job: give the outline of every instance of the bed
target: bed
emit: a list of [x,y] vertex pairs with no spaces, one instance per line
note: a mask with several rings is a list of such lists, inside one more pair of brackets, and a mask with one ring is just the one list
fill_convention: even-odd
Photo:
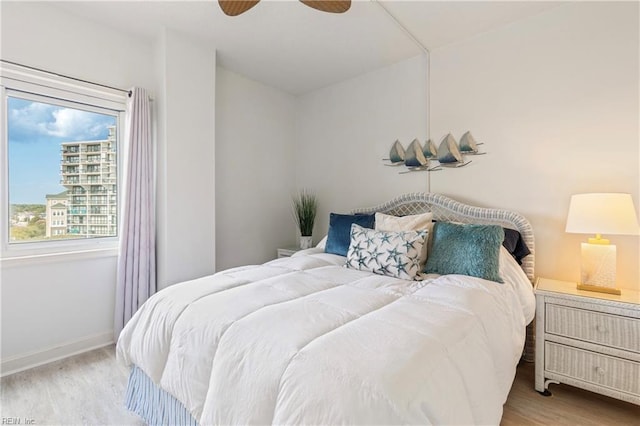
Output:
[[118,339],[117,358],[131,369],[125,405],[150,424],[446,424],[498,424],[525,344],[526,328],[533,318],[535,305],[531,283],[533,279],[535,246],[531,224],[522,216],[510,211],[469,206],[438,194],[406,194],[384,204],[353,212],[361,214],[378,212],[401,216],[431,211],[435,220],[462,223],[494,224],[518,231],[531,253],[518,265],[503,248],[500,253],[500,271],[504,284],[460,275],[431,275],[411,281],[345,268],[345,258],[315,247],[265,264],[235,268],[166,288],[149,299],[128,323]]

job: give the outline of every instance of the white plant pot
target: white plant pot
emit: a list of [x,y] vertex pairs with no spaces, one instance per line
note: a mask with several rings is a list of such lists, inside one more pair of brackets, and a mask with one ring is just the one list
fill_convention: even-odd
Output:
[[300,239],[300,248],[303,249],[308,249],[312,247],[312,236],[301,236]]

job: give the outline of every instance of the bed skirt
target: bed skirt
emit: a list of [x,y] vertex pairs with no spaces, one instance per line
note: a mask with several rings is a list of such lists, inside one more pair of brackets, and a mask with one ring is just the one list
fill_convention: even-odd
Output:
[[125,402],[127,409],[135,413],[143,419],[148,425],[190,425],[197,426],[197,422],[179,400],[156,385],[141,369],[134,365],[131,370],[128,382]]

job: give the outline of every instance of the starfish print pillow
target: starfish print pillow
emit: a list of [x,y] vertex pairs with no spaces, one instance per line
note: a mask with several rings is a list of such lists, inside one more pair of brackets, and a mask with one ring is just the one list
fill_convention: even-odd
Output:
[[421,253],[428,236],[428,230],[412,231],[379,231],[362,227],[353,223],[351,227],[350,242],[347,257],[346,267],[407,280],[414,280],[421,271]]

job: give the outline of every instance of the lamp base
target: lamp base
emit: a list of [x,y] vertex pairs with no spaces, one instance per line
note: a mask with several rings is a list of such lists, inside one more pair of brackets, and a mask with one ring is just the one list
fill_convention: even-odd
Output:
[[621,295],[621,290],[616,288],[598,286],[594,285],[582,284],[577,284],[577,289],[580,290],[598,292],[616,295]]
[[581,243],[581,278],[580,283],[586,285],[610,288],[616,288],[616,246],[599,244]]

